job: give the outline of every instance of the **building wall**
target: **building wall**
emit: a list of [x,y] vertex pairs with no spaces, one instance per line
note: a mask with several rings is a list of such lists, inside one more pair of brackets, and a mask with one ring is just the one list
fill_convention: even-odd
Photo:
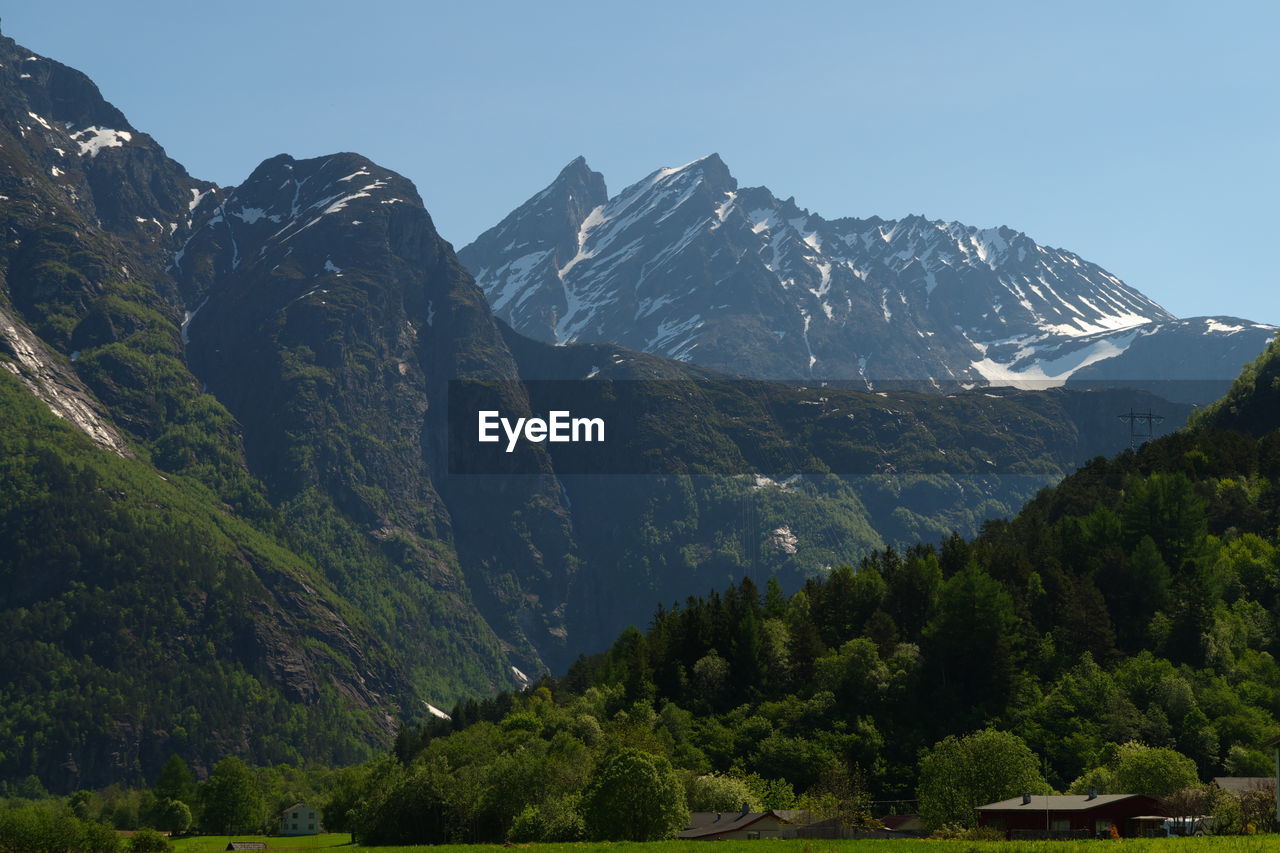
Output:
[[[1144,797],[1136,797],[1118,802],[1105,804],[1087,810],[1047,811],[1048,825],[1046,827],[1046,810],[1032,808],[994,812],[979,812],[979,825],[1000,828],[1008,834],[1014,830],[1037,831],[1084,830],[1093,835],[1100,831],[1107,831],[1113,822],[1122,836],[1129,837],[1137,834],[1130,821],[1131,817],[1163,813],[1157,801]],[[1104,820],[1107,824],[1105,829],[1099,824]]]
[[318,815],[315,809],[303,807],[286,811],[283,815],[281,821],[281,835],[306,835],[317,834],[320,830]]

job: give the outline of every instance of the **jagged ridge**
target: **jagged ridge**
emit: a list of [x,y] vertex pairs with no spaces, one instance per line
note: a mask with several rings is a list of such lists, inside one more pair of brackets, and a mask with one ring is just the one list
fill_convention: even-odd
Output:
[[[576,341],[610,342],[743,375],[762,378],[855,380],[868,386],[897,380],[1046,387],[1062,384],[1078,374],[1098,379],[1144,381],[1188,378],[1170,367],[1168,355],[1182,352],[1201,374],[1226,382],[1272,333],[1275,327],[1227,318],[1203,318],[1193,339],[1168,311],[1079,255],[1038,244],[1025,234],[1005,227],[985,229],[918,217],[826,220],[763,188],[740,188],[717,154],[680,167],[660,169],[609,199],[601,176],[578,157],[548,187],[459,252],[499,315],[521,333],[558,345]],[[1139,338],[1152,353],[1139,359],[1122,357]]]

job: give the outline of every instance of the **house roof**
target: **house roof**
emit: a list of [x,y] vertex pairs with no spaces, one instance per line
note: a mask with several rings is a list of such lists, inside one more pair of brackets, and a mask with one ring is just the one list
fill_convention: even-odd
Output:
[[710,836],[744,829],[767,817],[771,816],[783,823],[791,822],[775,810],[761,813],[719,812],[691,812],[689,827],[678,834],[678,838],[689,839]]
[[304,802],[298,802],[286,808],[282,812],[282,814],[297,809],[302,809],[309,808]]
[[1087,795],[1031,795],[1029,803],[1025,803],[1022,796],[977,807],[979,811],[1054,811],[1058,812],[1073,811],[1087,811],[1103,805],[1111,804],[1140,796],[1135,794],[1100,794],[1091,798]]
[[1221,789],[1238,793],[1247,791],[1273,787],[1276,781],[1274,777],[1264,776],[1262,777],[1214,777],[1212,782]]

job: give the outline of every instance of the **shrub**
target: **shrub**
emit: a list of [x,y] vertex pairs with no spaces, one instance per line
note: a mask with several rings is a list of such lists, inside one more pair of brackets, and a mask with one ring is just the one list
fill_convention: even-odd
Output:
[[1270,833],[1276,830],[1275,816],[1275,784],[1272,782],[1259,787],[1242,792],[1239,797],[1242,814],[1246,827],[1246,835],[1248,827],[1253,827],[1255,832]]
[[160,833],[152,829],[142,829],[137,832],[129,839],[128,853],[170,853],[175,849],[172,843]]
[[0,810],[0,851],[11,851],[23,853],[65,853],[72,850],[81,853],[117,853],[120,847],[118,836],[108,827],[79,820],[67,807],[50,803]]
[[991,841],[1005,841],[1005,833],[1001,830],[990,827],[966,827],[960,824],[950,823],[940,827],[931,834],[931,838],[946,840]]
[[708,774],[689,778],[684,786],[689,809],[693,811],[720,812],[737,811],[746,803],[751,811],[758,811],[761,807],[757,796],[745,780],[730,776],[718,774]]
[[528,805],[516,816],[508,836],[509,841],[518,843],[543,842],[574,842],[583,840],[585,836],[584,820],[580,808],[580,797],[570,795],[551,799],[539,805]]

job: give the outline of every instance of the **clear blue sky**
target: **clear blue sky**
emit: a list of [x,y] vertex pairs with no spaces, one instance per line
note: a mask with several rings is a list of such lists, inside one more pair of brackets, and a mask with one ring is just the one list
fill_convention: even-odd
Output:
[[1229,314],[1280,324],[1280,292],[1275,258],[1280,134],[1280,2],[1100,2],[695,2],[412,2],[408,0],[183,3],[20,0],[5,4],[2,29],[27,47],[86,71],[117,106],[198,176],[225,184],[240,182],[261,160],[283,151],[302,157],[355,150],[414,179],[443,234],[460,247],[550,181],[579,152],[617,190],[652,170],[718,150],[743,185],[764,185],[827,217],[921,214],[984,226],[1006,224],[1101,264],[1178,315]]

